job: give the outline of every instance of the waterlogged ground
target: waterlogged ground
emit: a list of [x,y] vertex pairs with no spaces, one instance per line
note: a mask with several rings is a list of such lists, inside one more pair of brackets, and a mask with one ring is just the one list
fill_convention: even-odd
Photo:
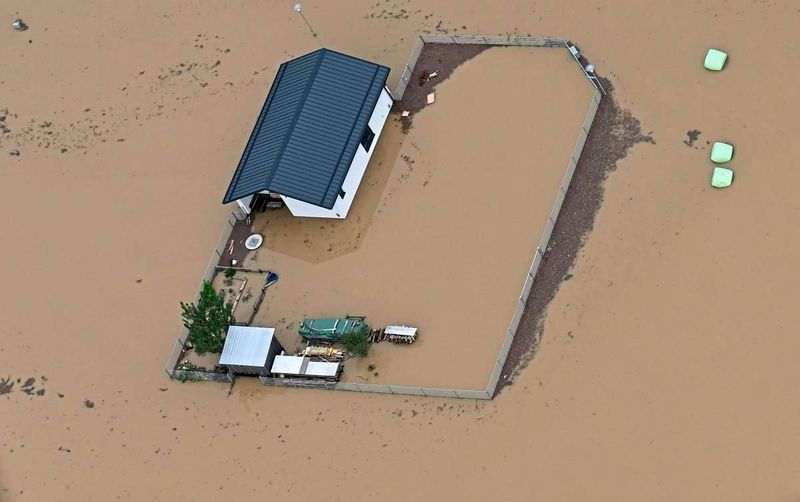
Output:
[[[5,280],[0,321],[0,390],[0,424],[0,479],[3,500],[213,500],[223,496],[244,498],[370,500],[790,500],[800,497],[797,482],[800,410],[797,324],[798,184],[797,104],[791,93],[800,70],[789,62],[800,14],[794,2],[739,4],[712,1],[671,3],[546,1],[481,4],[446,1],[304,3],[304,13],[320,36],[316,39],[284,3],[71,2],[68,6],[11,0],[0,7],[7,22],[20,15],[31,27],[23,33],[0,28],[0,108],[5,119],[0,141],[0,222]],[[573,39],[615,88],[616,99],[656,141],[634,145],[606,180],[603,202],[573,269],[548,308],[538,354],[494,402],[482,403],[269,388],[242,379],[233,386],[169,382],[161,369],[179,327],[177,302],[191,298],[229,210],[218,204],[279,63],[324,45],[391,66],[396,80],[413,44],[413,34],[420,31],[557,35]],[[709,140],[733,141],[735,184],[724,192],[710,189]],[[712,45],[730,52],[728,69],[712,75],[701,68],[704,51]],[[471,97],[476,104],[498,98],[485,89]],[[413,120],[418,132],[424,128],[424,110]]]

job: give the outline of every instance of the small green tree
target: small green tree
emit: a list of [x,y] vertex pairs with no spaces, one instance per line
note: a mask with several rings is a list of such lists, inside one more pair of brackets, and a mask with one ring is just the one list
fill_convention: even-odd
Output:
[[368,333],[350,332],[342,336],[341,341],[348,353],[358,357],[365,357],[368,353],[370,346],[368,339]]
[[224,293],[216,291],[210,281],[204,281],[199,300],[197,304],[192,303],[188,304],[181,302],[180,306],[182,311],[183,324],[189,331],[189,340],[198,354],[202,355],[208,352],[215,353],[221,352],[224,344],[224,337],[233,318],[233,304],[225,301]]

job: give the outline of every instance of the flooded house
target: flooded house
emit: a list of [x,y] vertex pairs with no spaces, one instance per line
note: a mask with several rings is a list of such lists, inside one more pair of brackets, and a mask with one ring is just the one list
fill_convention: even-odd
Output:
[[222,202],[235,202],[245,214],[265,208],[271,203],[282,202],[294,216],[344,219],[348,214],[388,116],[393,101],[386,84],[390,68],[327,49],[321,49],[281,64]]

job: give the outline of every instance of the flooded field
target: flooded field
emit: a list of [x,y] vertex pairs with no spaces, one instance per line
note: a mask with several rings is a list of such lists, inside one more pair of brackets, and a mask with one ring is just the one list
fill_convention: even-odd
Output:
[[[800,410],[796,292],[800,277],[794,258],[800,251],[797,156],[797,104],[791,93],[800,71],[789,59],[800,14],[794,1],[739,4],[717,1],[665,3],[548,1],[481,4],[445,1],[303,3],[303,11],[318,38],[284,2],[171,3],[74,0],[69,5],[11,0],[0,6],[6,24],[0,31],[0,107],[4,131],[0,136],[0,223],[5,280],[0,321],[0,499],[4,501],[77,500],[214,500],[221,497],[352,500],[794,500],[800,496],[797,482]],[[272,388],[242,379],[232,386],[167,381],[162,366],[180,325],[178,302],[191,299],[229,210],[219,203],[279,63],[323,45],[390,66],[394,84],[421,30],[433,32],[554,35],[572,38],[615,87],[616,97],[656,143],[635,145],[606,182],[604,203],[573,270],[547,311],[541,346],[534,360],[494,402],[470,402]],[[515,160],[475,131],[461,142],[447,137],[452,119],[421,111],[404,142],[394,125],[380,141],[386,149],[393,134],[401,145],[375,182],[405,198],[432,171],[428,188],[436,189],[436,170],[449,165],[436,152],[477,170],[481,159]],[[545,126],[529,103],[517,101],[512,114],[493,105],[516,91],[510,68],[488,60],[493,48],[471,62],[501,71],[482,74],[476,88],[459,87],[467,65],[441,86],[435,106],[456,114],[461,135],[477,109],[497,113],[492,120],[511,132],[528,127],[531,143],[543,128],[572,128],[559,119]],[[735,184],[722,192],[710,189],[709,141],[733,141]],[[380,219],[400,218],[381,208],[379,196],[361,240],[345,238],[317,268],[368,252]],[[725,48],[731,56],[723,73],[703,71],[702,58],[709,47]],[[401,186],[396,178],[407,168],[401,154],[416,160],[410,179]],[[458,201],[461,211],[452,219],[467,227],[470,203]],[[497,248],[511,275],[517,251]],[[502,214],[496,225],[515,229],[514,215]],[[10,30],[16,16],[31,26],[25,33]],[[376,320],[407,314],[386,310]],[[701,131],[690,147],[688,131]],[[436,150],[445,141],[456,151]]]

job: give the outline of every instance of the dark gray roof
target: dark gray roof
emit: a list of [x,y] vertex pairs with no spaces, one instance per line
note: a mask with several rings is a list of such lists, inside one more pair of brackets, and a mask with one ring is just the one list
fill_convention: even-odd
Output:
[[223,201],[225,203],[265,190],[330,209],[334,204],[367,124],[387,79],[389,68],[326,49],[321,49],[282,64],[279,69]]

